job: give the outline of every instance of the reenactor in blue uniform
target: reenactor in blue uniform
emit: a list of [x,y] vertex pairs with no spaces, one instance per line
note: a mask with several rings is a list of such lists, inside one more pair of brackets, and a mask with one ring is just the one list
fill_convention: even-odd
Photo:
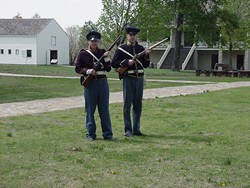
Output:
[[[98,45],[101,38],[101,33],[94,31],[88,33],[86,37],[88,41],[88,45],[89,45],[87,50],[81,50],[77,58],[76,63],[75,71],[80,74],[82,74],[86,77],[91,75],[93,78],[87,87],[84,88],[84,93],[86,113],[86,127],[88,132],[87,137],[90,141],[94,141],[96,138],[96,125],[94,115],[97,106],[101,121],[101,125],[103,134],[102,133],[103,138],[108,140],[112,140],[113,138],[111,123],[109,109],[109,86],[107,80],[106,73],[111,70],[111,64],[108,50],[107,52],[103,49],[99,49]],[[97,60],[104,56],[100,61]]]
[[[112,68],[126,67],[127,71],[123,75],[123,91],[124,105],[123,109],[124,115],[124,122],[125,136],[129,137],[134,135],[137,136],[141,136],[143,135],[140,129],[140,120],[142,109],[143,86],[144,84],[144,68],[147,68],[149,66],[150,62],[149,56],[150,50],[146,50],[146,54],[137,59],[134,59],[133,56],[145,50],[143,46],[139,45],[137,41],[137,33],[141,30],[135,27],[129,26],[125,28],[127,35],[127,43],[122,45],[116,50],[112,63]],[[133,105],[133,127],[132,124],[130,115],[131,109],[131,105]]]

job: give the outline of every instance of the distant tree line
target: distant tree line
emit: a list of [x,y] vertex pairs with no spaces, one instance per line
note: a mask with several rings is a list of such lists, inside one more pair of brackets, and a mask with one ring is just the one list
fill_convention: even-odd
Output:
[[[86,47],[86,41],[85,36],[88,31],[95,29],[101,32],[103,36],[103,46],[106,46],[119,35],[124,35],[123,29],[125,25],[134,25],[141,28],[140,37],[141,41],[155,42],[169,36],[172,30],[175,34],[175,53],[172,66],[172,70],[181,70],[181,64],[179,63],[181,44],[181,37],[183,32],[188,33],[188,40],[192,43],[204,42],[211,46],[219,43],[231,53],[233,48],[240,48],[245,49],[250,47],[250,16],[249,12],[250,8],[250,0],[173,0],[102,0],[103,8],[102,13],[97,22],[85,22],[82,27],[73,26],[66,29],[70,39],[70,44],[71,64],[73,64],[78,51],[82,48]],[[123,38],[120,42],[124,42]],[[230,57],[230,64],[232,62]]]

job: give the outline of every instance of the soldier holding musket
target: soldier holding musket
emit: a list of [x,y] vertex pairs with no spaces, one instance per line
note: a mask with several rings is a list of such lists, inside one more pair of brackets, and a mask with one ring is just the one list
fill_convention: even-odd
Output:
[[[141,136],[143,135],[140,129],[140,120],[142,109],[143,86],[144,84],[144,68],[148,67],[150,63],[149,54],[151,49],[146,49],[142,46],[138,44],[137,39],[137,33],[141,30],[135,27],[129,26],[125,28],[127,35],[127,43],[122,45],[116,50],[112,63],[112,67],[116,68],[120,73],[120,78],[123,78],[123,91],[124,105],[123,109],[124,115],[124,124],[125,136],[129,137],[134,135],[137,136]],[[131,105],[133,105],[133,115],[132,113],[133,121],[133,127],[132,124],[130,115],[131,109]],[[140,57],[134,58],[136,54],[142,53],[140,52],[144,52]],[[126,71],[119,71],[124,70]]]
[[[113,135],[112,130],[109,109],[109,88],[107,80],[106,73],[111,70],[111,63],[108,57],[109,51],[106,52],[105,50],[98,47],[101,36],[99,32],[93,31],[88,33],[86,37],[88,41],[88,50],[81,50],[77,58],[76,63],[76,67],[75,69],[78,74],[83,74],[86,79],[91,77],[91,81],[88,81],[88,84],[82,84],[85,86],[84,91],[85,104],[86,112],[86,127],[88,132],[87,137],[90,141],[94,141],[96,138],[96,125],[94,115],[97,106],[101,121],[101,125],[103,134],[102,135],[104,139],[111,140],[113,139]],[[84,83],[84,80],[80,81]]]

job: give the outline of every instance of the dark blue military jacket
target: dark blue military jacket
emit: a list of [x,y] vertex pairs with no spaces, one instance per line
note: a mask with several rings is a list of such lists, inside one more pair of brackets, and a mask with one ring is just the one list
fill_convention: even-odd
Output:
[[[111,61],[105,62],[103,57],[101,61],[101,62],[103,65],[103,67],[99,66],[95,66],[94,63],[95,62],[96,62],[95,58],[90,54],[86,51],[85,50],[81,50],[78,55],[77,59],[76,60],[75,70],[77,73],[86,75],[86,71],[89,69],[93,69],[93,68],[97,71],[104,71],[104,70],[109,72],[111,69]],[[106,52],[104,49],[97,49],[95,52],[91,51],[98,59]]]
[[[112,63],[112,67],[114,68],[125,67],[123,66],[128,67],[128,70],[136,70],[136,67],[138,70],[149,67],[150,62],[149,55],[143,55],[143,56],[139,58],[139,60],[142,64],[142,67],[138,62],[135,66],[135,64],[132,66],[128,66],[128,63],[129,59],[133,59],[130,56],[121,51],[122,50],[117,49],[114,56]],[[133,55],[137,54],[145,50],[145,48],[137,43],[134,45],[124,44],[120,46],[122,48],[128,52]]]

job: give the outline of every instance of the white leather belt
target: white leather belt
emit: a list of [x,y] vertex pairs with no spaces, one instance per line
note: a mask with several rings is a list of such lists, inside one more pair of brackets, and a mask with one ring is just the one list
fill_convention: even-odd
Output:
[[106,75],[106,71],[96,71],[96,75]]
[[130,74],[139,73],[144,73],[144,70],[140,69],[138,70],[131,70],[127,71],[129,75]]

